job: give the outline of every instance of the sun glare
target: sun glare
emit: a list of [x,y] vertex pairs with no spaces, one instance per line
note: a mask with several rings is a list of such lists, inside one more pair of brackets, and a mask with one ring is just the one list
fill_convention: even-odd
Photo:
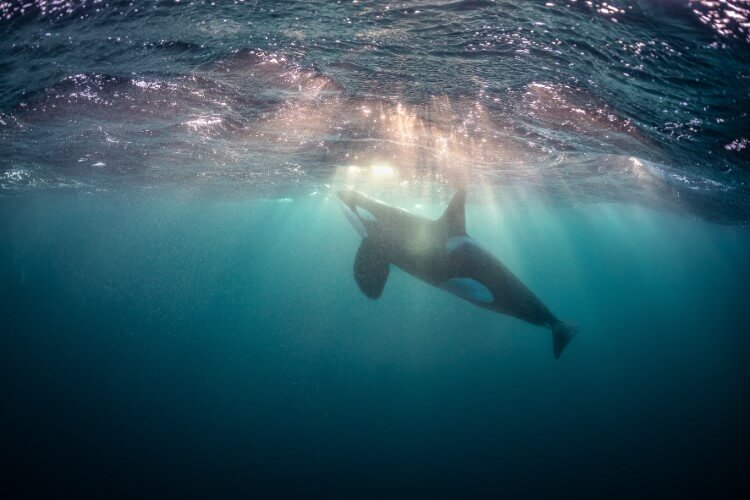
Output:
[[393,168],[387,165],[373,165],[370,170],[373,177],[378,178],[384,178],[393,177],[395,172]]

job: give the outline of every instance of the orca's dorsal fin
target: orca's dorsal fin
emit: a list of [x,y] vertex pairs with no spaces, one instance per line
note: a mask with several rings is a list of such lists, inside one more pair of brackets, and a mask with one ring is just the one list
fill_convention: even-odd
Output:
[[465,189],[461,189],[456,192],[445,211],[439,220],[449,228],[449,235],[466,235],[465,218],[465,200],[466,194]]

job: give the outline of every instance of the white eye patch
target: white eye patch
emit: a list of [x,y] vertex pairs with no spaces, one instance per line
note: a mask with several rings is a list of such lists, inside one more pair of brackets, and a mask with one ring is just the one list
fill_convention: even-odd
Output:
[[360,235],[361,237],[365,238],[368,236],[365,228],[358,216],[350,209],[348,205],[340,201],[340,205],[345,215],[351,224]]
[[358,206],[356,208],[357,212],[362,219],[372,222],[376,222],[377,220],[375,216],[370,212],[362,207]]

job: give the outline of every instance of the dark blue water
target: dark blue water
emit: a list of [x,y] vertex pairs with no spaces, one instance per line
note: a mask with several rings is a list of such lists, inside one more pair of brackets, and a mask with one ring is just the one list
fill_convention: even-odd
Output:
[[[15,496],[231,496],[582,497],[601,498],[742,497],[746,490],[750,382],[747,310],[750,276],[750,4],[746,1],[369,2],[38,2],[0,2],[0,456],[4,488]],[[559,316],[581,327],[560,361],[553,358],[549,331],[477,308],[393,268],[381,299],[369,300],[356,288],[351,267],[361,240],[338,209],[335,192],[353,187],[425,217],[438,218],[457,187],[467,187],[467,231],[499,258]]]

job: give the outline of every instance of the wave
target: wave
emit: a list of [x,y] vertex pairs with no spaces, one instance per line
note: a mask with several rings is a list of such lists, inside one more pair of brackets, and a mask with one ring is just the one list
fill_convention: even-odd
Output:
[[[0,84],[4,105],[0,118],[0,192],[16,192],[71,184],[86,189],[116,189],[122,186],[183,186],[269,193],[317,192],[336,183],[364,182],[348,173],[384,164],[394,172],[393,184],[427,182],[453,186],[465,183],[533,189],[558,202],[625,201],[668,207],[687,207],[704,218],[744,224],[748,219],[748,116],[740,111],[749,97],[739,91],[728,96],[724,80],[743,65],[743,51],[712,46],[703,26],[684,5],[676,11],[693,20],[692,32],[665,32],[661,38],[648,35],[657,10],[669,5],[640,2],[570,6],[481,2],[421,2],[391,11],[369,1],[344,17],[344,26],[333,38],[310,27],[300,32],[283,24],[309,6],[282,6],[274,13],[259,5],[249,6],[257,16],[247,21],[237,9],[231,17],[197,16],[197,6],[144,9],[132,15],[157,23],[163,20],[176,29],[157,38],[133,33],[127,40],[108,43],[86,53],[102,59],[93,69],[60,74],[60,63],[34,83],[23,79],[42,71],[40,61],[26,74],[8,44],[23,31],[18,26],[0,47],[9,75]],[[134,18],[118,21],[125,4],[85,11],[83,2],[69,5],[68,21],[110,41],[119,26],[134,27]],[[77,67],[57,36],[73,32],[53,19],[36,42],[25,36],[20,53]],[[269,42],[261,48],[217,50],[206,46],[207,39],[232,44],[248,33]],[[340,11],[320,9],[305,22],[327,24]],[[39,15],[63,4],[35,4]],[[702,50],[686,50],[690,35],[695,37]],[[726,57],[740,62],[736,69],[722,67]],[[63,17],[60,9],[43,14]]]

